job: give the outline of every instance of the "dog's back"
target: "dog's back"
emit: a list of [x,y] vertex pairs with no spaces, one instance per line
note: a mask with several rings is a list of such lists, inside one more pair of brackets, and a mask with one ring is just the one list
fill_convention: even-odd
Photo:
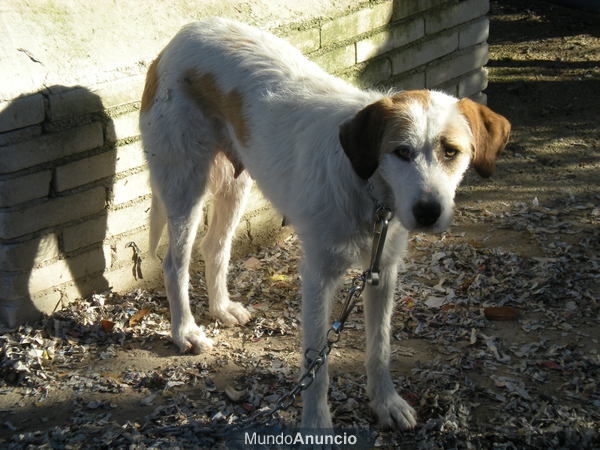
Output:
[[[288,43],[270,34],[249,26],[222,18],[210,18],[186,26],[176,35],[150,67],[142,104],[140,124],[154,184],[163,185],[168,174],[160,175],[173,158],[184,159],[194,166],[207,164],[206,155],[220,151],[227,155],[237,171],[246,168],[268,198],[290,219],[298,209],[287,211],[287,207],[314,177],[328,178],[328,174],[340,171],[338,155],[333,155],[337,147],[339,125],[363,107],[382,95],[361,90],[325,72]],[[318,200],[308,201],[305,197],[298,199],[300,204],[316,205]],[[275,188],[270,182],[275,173],[280,179]]]

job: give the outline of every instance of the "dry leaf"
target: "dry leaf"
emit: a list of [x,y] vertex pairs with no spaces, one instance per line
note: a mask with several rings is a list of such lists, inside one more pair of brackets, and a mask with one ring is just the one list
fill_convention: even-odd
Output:
[[102,329],[106,332],[112,332],[115,324],[113,321],[103,319],[100,322]]
[[257,258],[255,257],[251,257],[247,259],[246,259],[243,264],[244,268],[245,268],[249,270],[255,270],[259,269],[262,265],[261,261]]
[[150,313],[150,309],[142,309],[132,315],[128,322],[130,327],[132,327],[136,325],[139,321],[148,314]]
[[426,305],[431,308],[440,308],[446,300],[445,297],[443,297],[429,296],[425,302]]
[[275,274],[270,277],[270,279],[273,281],[285,281],[289,279],[290,278],[286,275],[280,274]]
[[519,314],[518,310],[516,308],[505,306],[501,307],[486,307],[483,311],[485,316],[488,320],[503,321],[511,321],[516,320]]
[[411,308],[415,305],[415,301],[413,297],[409,296],[407,296],[403,298],[402,297],[401,302],[405,308]]
[[560,365],[552,361],[544,361],[540,364],[547,368],[552,369],[558,370],[561,369]]

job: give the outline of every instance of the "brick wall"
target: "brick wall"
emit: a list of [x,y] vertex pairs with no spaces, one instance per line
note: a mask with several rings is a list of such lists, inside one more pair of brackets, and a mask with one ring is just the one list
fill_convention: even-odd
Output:
[[[486,0],[445,1],[441,0],[399,0],[372,3],[353,12],[322,23],[316,28],[304,31],[299,40],[310,51],[309,56],[328,70],[340,76],[365,87],[378,86],[406,89],[421,88],[438,89],[460,97],[470,97],[485,103],[485,96],[481,92],[487,87],[487,73],[483,67],[487,61],[487,42],[489,22],[486,16],[490,3]],[[311,31],[321,39],[311,38]]]
[[[48,313],[79,297],[111,289],[119,291],[161,283],[159,265],[145,258],[142,266],[143,280],[137,276],[132,259],[134,250],[126,245],[134,241],[143,253],[147,251],[147,220],[150,202],[148,175],[140,142],[137,119],[145,69],[150,60],[134,61],[138,70],[128,70],[126,75],[114,74],[108,81],[81,86],[58,85],[42,88],[0,101],[0,319],[11,326],[42,312]],[[482,91],[486,87],[487,35],[488,0],[389,0],[374,2],[353,1],[348,9],[304,22],[295,21],[271,28],[277,34],[288,39],[327,70],[360,85],[408,88],[438,88],[458,96],[470,96],[484,102]],[[238,250],[265,243],[280,231],[280,219],[255,192],[254,198],[235,238]]]

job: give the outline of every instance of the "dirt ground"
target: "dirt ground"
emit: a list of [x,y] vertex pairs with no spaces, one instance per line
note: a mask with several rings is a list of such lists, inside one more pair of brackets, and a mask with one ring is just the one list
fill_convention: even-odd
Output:
[[[336,427],[372,430],[375,446],[406,448],[600,448],[599,330],[600,216],[600,20],[598,15],[538,1],[505,0],[491,3],[488,105],[512,121],[513,135],[492,179],[482,180],[470,173],[458,194],[455,226],[443,235],[413,235],[405,270],[401,274],[393,325],[392,369],[398,390],[418,409],[419,427],[409,432],[380,432],[372,422],[364,389],[364,328],[359,307],[331,356],[331,404]],[[201,447],[224,444],[221,439],[201,434],[207,424],[223,424],[269,405],[293,384],[299,365],[298,244],[293,236],[233,264],[231,296],[251,306],[256,318],[246,327],[223,329],[208,319],[201,264],[194,268],[192,295],[198,320],[216,340],[214,351],[206,355],[179,355],[169,340],[165,293],[137,291],[124,296],[98,295],[39,323],[0,336],[0,446],[4,448],[41,447],[66,448],[113,447]],[[299,401],[280,415],[285,423],[296,424],[301,405]]]

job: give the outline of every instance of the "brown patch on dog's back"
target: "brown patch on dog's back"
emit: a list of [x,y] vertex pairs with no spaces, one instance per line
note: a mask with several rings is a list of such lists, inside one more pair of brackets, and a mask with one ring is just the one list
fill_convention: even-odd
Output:
[[250,134],[248,127],[244,119],[243,108],[244,107],[242,95],[236,88],[227,93],[223,92],[219,87],[214,76],[211,73],[203,74],[193,69],[186,71],[184,79],[189,94],[202,110],[207,115],[227,122],[231,125],[238,140],[242,145],[247,146]]
[[159,81],[157,67],[161,56],[159,55],[150,65],[147,74],[144,88],[141,103],[141,112],[144,112],[149,109],[154,101],[155,96],[158,89]]

